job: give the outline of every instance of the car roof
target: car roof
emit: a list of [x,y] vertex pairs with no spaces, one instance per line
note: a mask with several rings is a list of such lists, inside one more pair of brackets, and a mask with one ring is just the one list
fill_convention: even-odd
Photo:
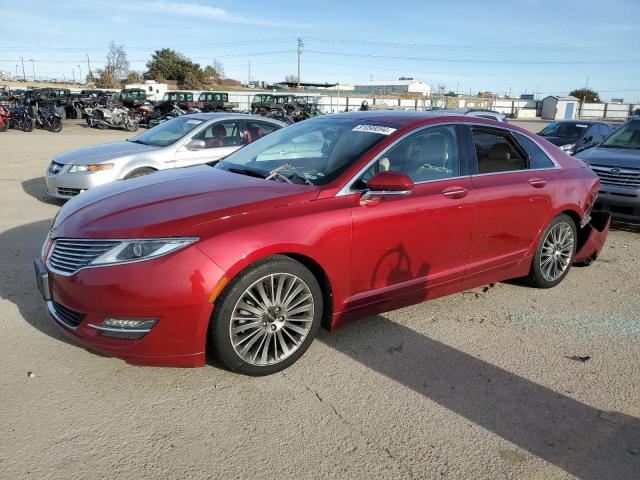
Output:
[[[440,119],[445,120],[455,117],[466,117],[468,120],[470,117],[461,112],[445,110],[419,111],[383,110],[370,110],[368,111],[359,111],[339,113],[318,117],[316,119],[329,118],[344,118],[359,119],[392,123],[405,127],[426,120]],[[488,125],[493,121],[474,116],[479,121],[486,121]]]
[[552,123],[578,123],[591,125],[594,124],[606,123],[607,122],[592,120],[571,119],[560,119],[562,120],[557,120]]
[[284,126],[286,125],[285,123],[275,119],[258,115],[254,115],[241,113],[215,112],[210,112],[206,113],[197,113],[184,115],[182,116],[203,121],[218,120],[249,120],[264,121]]

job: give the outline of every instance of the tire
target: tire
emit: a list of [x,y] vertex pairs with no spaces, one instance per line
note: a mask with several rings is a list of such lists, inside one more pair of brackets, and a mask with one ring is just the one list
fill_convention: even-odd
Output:
[[143,167],[134,170],[128,173],[124,178],[124,179],[128,179],[137,177],[149,174],[154,172],[158,170],[155,169],[150,167]]
[[9,125],[8,121],[2,121],[2,123],[0,123],[0,132],[5,132],[8,130],[9,126]]
[[559,284],[567,275],[571,267],[576,248],[577,238],[577,231],[575,223],[572,218],[565,214],[560,214],[551,221],[542,234],[533,259],[529,274],[525,280],[530,286],[537,288],[551,288]]
[[29,132],[33,131],[34,125],[34,121],[30,118],[26,118],[20,122],[20,129],[25,132]]
[[57,133],[61,131],[63,127],[62,122],[62,120],[58,118],[52,118],[50,121],[50,126],[48,130],[51,132]]
[[[276,255],[255,263],[238,274],[224,290],[216,301],[210,329],[210,341],[219,360],[232,371],[252,376],[269,375],[289,367],[303,355],[316,336],[321,323],[323,304],[322,292],[314,275],[300,263],[286,256]],[[263,298],[274,300],[267,309]],[[231,329],[241,329],[234,333]],[[241,317],[248,321],[237,320]],[[243,309],[242,305],[251,309]]]
[[134,132],[138,130],[139,128],[139,123],[133,120],[131,120],[126,122],[125,123],[125,130],[129,132]]

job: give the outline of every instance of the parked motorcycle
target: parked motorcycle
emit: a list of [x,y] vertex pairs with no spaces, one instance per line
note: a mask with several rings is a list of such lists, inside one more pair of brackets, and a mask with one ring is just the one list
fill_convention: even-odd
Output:
[[54,103],[40,104],[36,101],[36,108],[35,127],[45,129],[56,133],[62,131],[62,113],[59,107]]
[[131,117],[127,108],[123,107],[109,108],[103,107],[99,107],[92,110],[91,114],[88,118],[88,121],[91,127],[96,127],[100,129],[113,128],[120,128],[130,132],[138,130],[139,126],[138,122]]
[[9,109],[2,105],[0,105],[0,132],[7,131],[9,127],[12,122],[12,113]]
[[23,105],[18,105],[14,110],[12,118],[13,122],[13,127],[21,130],[25,132],[30,132],[34,129],[33,119],[31,116],[31,108]]

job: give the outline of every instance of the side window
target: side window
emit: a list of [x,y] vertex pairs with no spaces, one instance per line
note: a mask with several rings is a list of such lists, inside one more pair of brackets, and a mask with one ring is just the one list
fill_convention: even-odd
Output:
[[216,123],[206,128],[197,135],[193,137],[193,139],[205,141],[205,148],[211,148],[232,146],[241,145],[241,140],[239,127],[239,123],[236,121],[229,121],[231,122]]
[[280,128],[276,125],[270,124],[265,122],[255,121],[246,121],[247,135],[247,143],[251,143],[262,137]]
[[529,158],[529,168],[532,169],[552,168],[555,166],[552,161],[536,143],[524,135],[516,132],[514,132],[515,137],[527,154]]
[[497,130],[479,129],[473,129],[472,134],[475,147],[479,173],[483,174],[523,170],[527,168],[527,163],[510,138],[508,133]]
[[365,173],[358,183],[361,187],[377,172],[390,171],[403,173],[410,177],[414,183],[443,179],[459,176],[460,172],[460,164],[456,130],[455,126],[450,125],[428,128],[402,141],[392,148]]

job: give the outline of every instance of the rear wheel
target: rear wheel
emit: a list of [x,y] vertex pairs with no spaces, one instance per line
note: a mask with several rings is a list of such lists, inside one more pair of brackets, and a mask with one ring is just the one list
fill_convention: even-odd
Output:
[[570,270],[575,252],[577,235],[576,226],[573,220],[567,214],[560,214],[552,220],[543,233],[532,262],[530,272],[527,278],[527,283],[536,288],[552,288],[561,282]]
[[29,117],[25,117],[20,123],[20,129],[25,132],[30,132],[32,131],[34,127],[34,123],[32,119]]
[[59,118],[55,117],[50,119],[50,124],[49,131],[56,133],[61,131],[62,129],[62,120]]
[[211,329],[211,338],[218,358],[230,369],[236,372],[255,376],[272,374],[288,367],[303,355],[317,334],[322,316],[322,293],[316,278],[308,269],[298,262],[285,256],[278,255],[259,262],[240,273],[227,287],[216,301]]

